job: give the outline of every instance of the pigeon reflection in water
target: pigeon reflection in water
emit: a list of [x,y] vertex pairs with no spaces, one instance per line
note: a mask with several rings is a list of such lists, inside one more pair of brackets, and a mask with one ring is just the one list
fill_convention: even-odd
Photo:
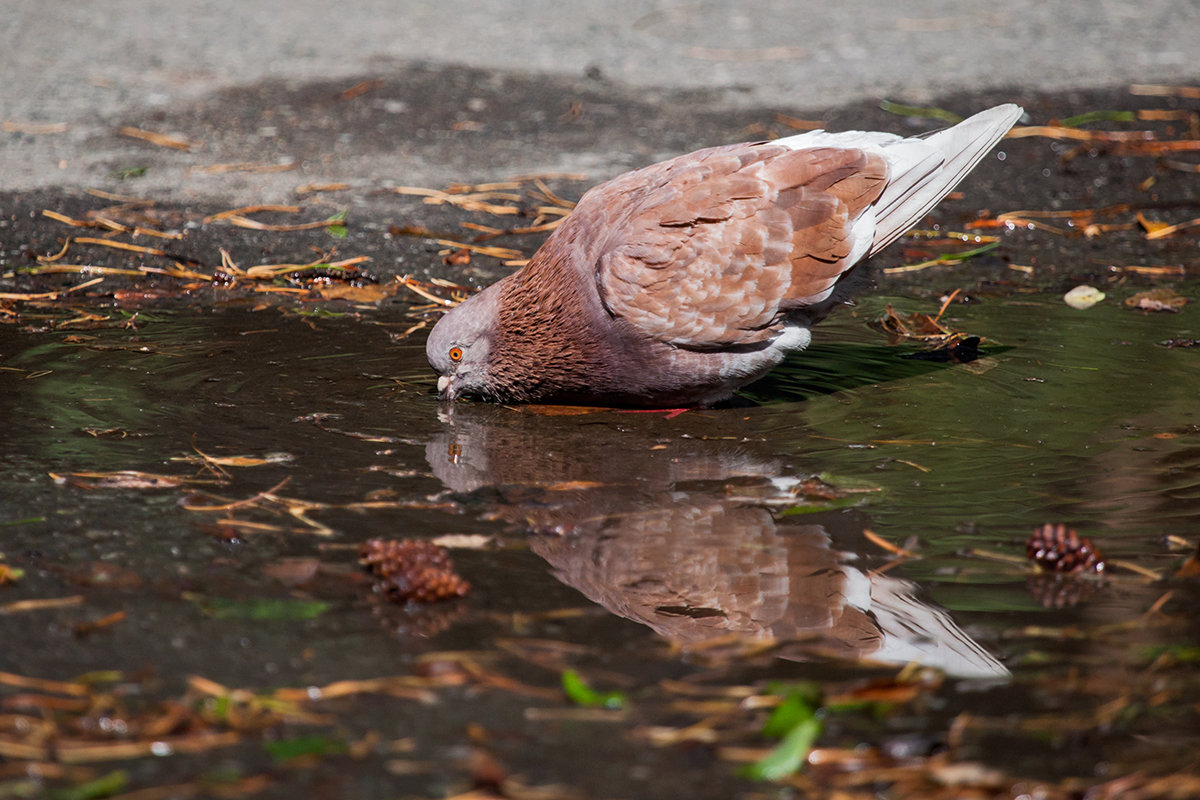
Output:
[[781,459],[756,453],[754,441],[706,440],[678,435],[688,422],[673,420],[675,435],[663,436],[660,418],[615,426],[591,416],[550,417],[485,406],[444,408],[446,428],[427,445],[427,458],[437,478],[460,494],[489,488],[495,516],[530,526],[534,534],[530,548],[553,566],[555,576],[615,614],[646,625],[684,648],[731,636],[776,643],[779,656],[797,660],[820,658],[899,664],[918,662],[960,677],[995,678],[1009,674],[1001,664],[961,630],[946,611],[917,598],[918,587],[910,581],[871,571],[865,561],[881,556],[861,535],[865,515],[857,512],[805,515],[800,522],[777,518],[773,510],[795,503]]

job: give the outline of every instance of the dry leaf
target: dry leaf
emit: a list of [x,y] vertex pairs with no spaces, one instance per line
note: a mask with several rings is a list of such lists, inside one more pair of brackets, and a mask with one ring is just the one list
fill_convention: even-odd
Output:
[[1177,312],[1188,302],[1186,298],[1171,290],[1160,288],[1137,293],[1125,300],[1125,305],[1138,310],[1154,312]]
[[448,534],[431,539],[433,544],[449,549],[464,549],[481,550],[493,543],[493,537],[476,534]]
[[297,587],[310,583],[317,575],[320,565],[319,559],[308,557],[296,557],[294,558],[283,558],[264,567],[262,572],[267,576],[280,582],[289,587]]

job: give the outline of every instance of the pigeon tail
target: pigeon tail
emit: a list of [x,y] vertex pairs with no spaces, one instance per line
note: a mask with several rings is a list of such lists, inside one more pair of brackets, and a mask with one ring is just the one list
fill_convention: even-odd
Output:
[[951,127],[926,136],[883,143],[883,149],[893,173],[884,191],[875,205],[876,226],[873,241],[867,255],[875,254],[908,230],[954,188],[1012,127],[1024,112],[1022,108],[1013,104],[1003,104],[978,113]]

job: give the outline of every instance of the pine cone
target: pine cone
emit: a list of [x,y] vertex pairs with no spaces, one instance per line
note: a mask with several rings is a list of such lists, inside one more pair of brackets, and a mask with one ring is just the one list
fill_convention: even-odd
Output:
[[432,603],[441,600],[465,596],[470,588],[469,583],[455,573],[445,549],[428,542],[416,540],[391,540],[369,539],[360,545],[360,561],[377,579],[376,590],[395,602]]
[[1103,557],[1087,538],[1080,537],[1075,530],[1069,529],[1064,525],[1047,524],[1035,530],[1026,545],[1027,557],[1043,570],[1063,574],[1077,574],[1085,572],[1102,573],[1106,566]]

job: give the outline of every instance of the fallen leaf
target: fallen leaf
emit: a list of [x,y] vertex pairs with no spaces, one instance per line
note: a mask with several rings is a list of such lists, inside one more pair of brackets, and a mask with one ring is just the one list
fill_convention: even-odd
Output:
[[459,248],[446,255],[443,259],[443,263],[450,266],[463,266],[469,264],[471,259],[471,255],[470,251],[464,248]]
[[81,472],[62,474],[48,473],[56,483],[68,483],[79,488],[88,489],[114,488],[119,489],[150,489],[173,488],[192,482],[185,478],[128,470],[108,472]]
[[1063,298],[1067,305],[1078,310],[1083,310],[1089,308],[1105,299],[1105,293],[1093,287],[1086,285],[1080,285],[1066,293]]
[[1166,222],[1148,219],[1142,211],[1138,211],[1136,217],[1138,222],[1144,231],[1148,234],[1152,234],[1165,229],[1171,227],[1171,224]]
[[1195,578],[1200,577],[1200,545],[1197,550],[1185,561],[1177,571],[1174,577],[1179,578]]
[[962,335],[944,326],[939,320],[940,315],[934,316],[919,312],[901,315],[888,303],[883,317],[874,321],[871,325],[888,335],[889,343],[894,344],[910,339],[939,344],[950,341]]
[[1125,300],[1125,305],[1138,310],[1156,312],[1177,312],[1188,302],[1186,298],[1171,290],[1160,288],[1137,293]]
[[310,583],[317,575],[320,565],[319,559],[310,557],[296,557],[292,558],[283,558],[264,567],[262,572],[269,577],[289,587],[296,587]]
[[123,589],[132,589],[139,588],[142,584],[142,578],[135,572],[122,566],[108,562],[94,561],[79,568],[69,573],[68,577],[75,584],[92,587],[101,587]]

